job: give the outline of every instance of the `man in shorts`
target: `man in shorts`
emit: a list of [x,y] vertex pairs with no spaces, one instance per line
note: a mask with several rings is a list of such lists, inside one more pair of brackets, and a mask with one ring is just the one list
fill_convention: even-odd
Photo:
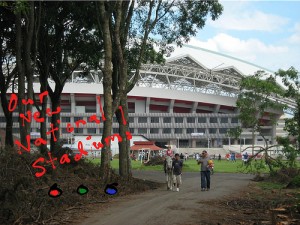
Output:
[[180,159],[180,157],[178,153],[175,154],[175,159],[172,164],[173,173],[173,177],[174,189],[175,191],[175,185],[176,187],[176,191],[179,192],[179,187],[181,184],[182,183],[181,178],[183,163]]

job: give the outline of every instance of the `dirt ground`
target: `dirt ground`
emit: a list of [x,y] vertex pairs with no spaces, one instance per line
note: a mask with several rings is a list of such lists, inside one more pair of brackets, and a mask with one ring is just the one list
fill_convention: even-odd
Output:
[[[113,172],[109,181],[103,182],[99,177],[100,167],[83,160],[66,165],[59,166],[54,170],[51,165],[47,165],[47,173],[37,180],[30,165],[40,156],[33,154],[24,154],[16,156],[13,148],[11,151],[0,151],[0,178],[2,182],[0,186],[0,224],[29,225],[71,225],[75,224],[80,225],[106,224],[113,225],[123,224],[130,225],[140,224],[157,225],[162,224],[166,225],[225,224],[300,224],[299,214],[300,210],[300,189],[270,190],[266,191],[258,188],[255,182],[251,181],[253,175],[241,174],[213,174],[211,190],[207,192],[200,192],[200,173],[183,173],[183,184],[178,192],[167,191],[164,173],[160,171],[133,171],[134,178],[129,180],[123,179]],[[64,193],[58,198],[52,198],[48,196],[50,188],[55,182]],[[117,183],[118,194],[111,196],[105,193],[105,186],[112,183]],[[88,187],[89,192],[80,196],[75,189],[82,185]],[[281,175],[279,180],[286,179],[286,171]]]
[[[245,174],[213,174],[212,179],[211,191],[200,192],[200,177],[199,173],[185,173],[183,176],[183,183],[180,192],[167,191],[165,185],[156,189],[133,195],[125,196],[113,199],[108,203],[95,208],[87,214],[85,219],[79,217],[76,224],[85,225],[103,225],[107,224],[112,225],[124,224],[137,225],[143,224],[148,225],[171,225],[222,224],[300,224],[299,209],[291,209],[287,207],[296,201],[295,190],[292,194],[287,190],[278,191],[274,190],[263,191],[251,180],[254,176]],[[161,182],[164,182],[164,176],[162,172],[148,171],[135,171],[134,176],[138,178]]]

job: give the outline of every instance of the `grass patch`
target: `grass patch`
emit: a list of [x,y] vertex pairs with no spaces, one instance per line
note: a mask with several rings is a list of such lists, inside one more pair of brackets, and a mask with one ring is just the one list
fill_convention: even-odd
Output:
[[269,182],[259,182],[257,185],[261,188],[265,190],[281,189],[285,188],[286,185],[284,184]]
[[[218,173],[237,173],[241,172],[242,164],[242,160],[237,160],[234,164],[230,161],[225,160],[217,161],[219,160],[214,160],[215,165],[214,170],[214,172]],[[161,165],[150,166],[146,166],[139,161],[135,161],[131,161],[133,171],[134,170],[157,171],[163,171],[163,166]],[[197,163],[195,159],[190,159],[186,161],[184,161],[183,172],[199,172],[200,170],[200,165],[197,165]],[[119,167],[119,159],[114,159],[111,161],[111,165],[113,169],[118,169]],[[98,164],[100,163],[100,159],[98,158],[96,159],[90,159],[92,163]]]

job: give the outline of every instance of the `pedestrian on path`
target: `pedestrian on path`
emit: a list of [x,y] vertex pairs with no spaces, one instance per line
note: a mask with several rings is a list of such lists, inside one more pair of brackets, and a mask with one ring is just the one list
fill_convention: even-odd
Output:
[[167,188],[167,190],[171,190],[172,192],[173,175],[173,165],[172,152],[170,147],[168,147],[167,153],[165,157],[164,164],[164,170],[166,178]]
[[207,152],[207,151],[204,150],[201,155],[201,157],[198,161],[198,165],[201,164],[200,170],[201,172],[201,191],[209,191],[210,189],[210,171],[208,161],[212,159],[210,157]]
[[178,153],[175,154],[175,159],[172,164],[173,172],[173,177],[174,189],[174,191],[176,186],[176,191],[179,192],[179,188],[182,182],[181,178],[183,163],[180,159],[180,157]]

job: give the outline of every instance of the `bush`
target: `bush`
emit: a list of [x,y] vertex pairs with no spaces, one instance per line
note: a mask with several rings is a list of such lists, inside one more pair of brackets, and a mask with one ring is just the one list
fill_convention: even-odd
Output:
[[145,163],[146,166],[163,165],[164,163],[164,159],[160,156],[156,156],[152,157],[149,161],[150,162]]
[[289,188],[296,188],[300,187],[300,175],[296,175],[298,176],[295,176],[287,186]]

